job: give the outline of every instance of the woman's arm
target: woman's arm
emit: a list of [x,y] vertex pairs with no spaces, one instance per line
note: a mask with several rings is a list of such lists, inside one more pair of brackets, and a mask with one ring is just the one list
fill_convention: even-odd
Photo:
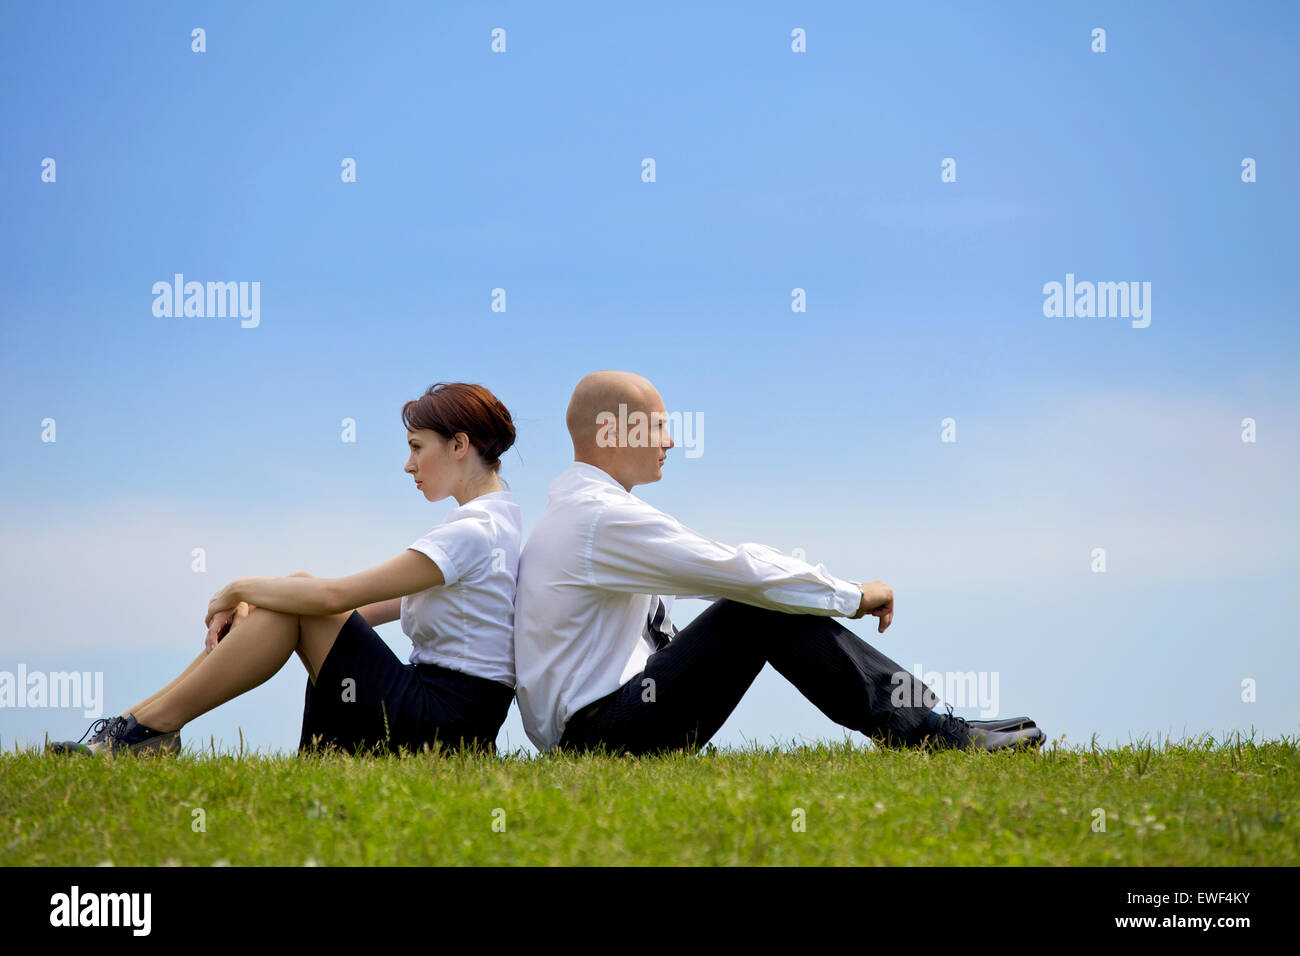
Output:
[[260,607],[287,613],[314,616],[330,615],[393,599],[444,584],[444,576],[436,563],[423,553],[408,549],[396,557],[365,571],[347,577],[331,579],[296,576],[277,578],[242,578],[228,584],[215,595],[209,605],[206,623],[218,612],[234,607],[241,601]]
[[393,598],[388,600],[369,604],[357,609],[369,625],[373,628],[383,624],[399,620],[400,612],[401,598]]

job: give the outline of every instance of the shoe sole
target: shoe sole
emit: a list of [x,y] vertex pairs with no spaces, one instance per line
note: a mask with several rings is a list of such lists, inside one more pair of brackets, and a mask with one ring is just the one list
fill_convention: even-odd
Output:
[[1036,735],[1028,735],[1004,746],[996,748],[993,752],[1008,750],[1022,750],[1039,749],[1045,740],[1045,735],[1036,725],[1031,728],[1025,728],[1039,731]]
[[[871,738],[877,749],[894,750],[902,750],[919,748],[928,740],[930,750],[955,749],[984,749],[977,747],[954,747],[949,744],[939,745],[935,742],[941,739],[933,735],[926,737],[922,742],[908,743],[899,738],[888,735],[876,735]],[[1036,723],[1028,717],[1020,717],[997,720],[971,722],[973,729],[986,733],[992,732],[1003,733],[1034,729],[1038,729]],[[1025,738],[999,748],[996,750],[1013,749],[1025,746],[1040,747],[1046,738],[1040,731],[1040,735]]]
[[177,752],[182,748],[178,730],[167,734],[145,740],[133,745],[121,746],[113,746],[107,742],[95,748],[88,748],[87,752],[93,755],[133,755],[156,752],[173,753]]
[[66,754],[87,755],[93,754],[87,745],[74,742],[55,742],[46,745],[46,754],[53,754],[62,755]]
[[[932,735],[925,738],[919,746],[928,743],[931,751],[951,750],[995,752],[1035,749],[1041,746],[1045,739],[1045,734],[1035,725],[1023,730],[1038,730],[1037,734],[1023,736],[1011,742],[992,748],[984,747],[975,740],[966,741],[963,746],[955,746],[950,738],[939,737]],[[977,729],[983,733],[1006,733],[1009,731],[996,731],[982,727]]]

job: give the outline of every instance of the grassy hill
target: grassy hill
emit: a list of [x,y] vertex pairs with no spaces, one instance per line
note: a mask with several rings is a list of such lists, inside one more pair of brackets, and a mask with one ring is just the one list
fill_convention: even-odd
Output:
[[0,756],[0,865],[356,865],[641,864],[916,865],[1295,865],[1300,862],[1300,757],[1296,740],[1201,739],[1103,749],[1053,744],[1036,753],[894,752],[842,744],[718,751],[650,758],[431,754],[374,757],[225,754],[188,748],[179,756],[91,759],[12,750]]

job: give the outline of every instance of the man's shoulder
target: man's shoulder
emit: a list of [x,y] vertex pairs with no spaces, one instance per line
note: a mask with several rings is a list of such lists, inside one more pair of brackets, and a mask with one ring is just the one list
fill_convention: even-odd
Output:
[[631,494],[627,494],[620,496],[611,496],[605,500],[601,515],[611,520],[643,520],[650,519],[678,523],[676,518],[653,505]]
[[645,503],[624,491],[605,484],[587,482],[564,490],[563,494],[551,496],[539,520],[539,528],[542,524],[571,523],[576,524],[588,520],[595,515],[611,510],[618,511],[632,511],[648,507]]

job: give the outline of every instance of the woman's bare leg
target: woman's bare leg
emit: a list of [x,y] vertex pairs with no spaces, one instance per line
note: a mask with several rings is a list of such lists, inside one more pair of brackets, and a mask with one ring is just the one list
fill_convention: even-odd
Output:
[[[149,706],[174,690],[209,657],[211,651],[206,648],[187,666],[185,670],[167,685],[119,715],[125,717],[134,713],[139,721],[147,726],[153,726],[140,719],[139,714],[143,712],[154,713],[153,709]],[[316,673],[308,657],[304,655],[301,639],[296,650],[314,683]],[[248,618],[245,614],[233,623],[226,637]],[[329,641],[320,651],[321,661],[332,645],[332,636]],[[312,577],[304,571],[289,576],[298,577]],[[302,630],[300,621],[299,628],[301,637]],[[318,629],[312,628],[313,632]]]
[[197,667],[204,661],[209,652],[205,649],[196,658],[184,671],[163,688],[138,703],[133,707],[122,712],[119,716],[125,717],[132,713],[137,713],[148,704],[174,688]]
[[155,730],[166,732],[178,729],[198,716],[263,683],[280,670],[291,654],[297,650],[313,682],[337,634],[352,612],[320,617],[302,616],[256,608],[185,676],[132,712],[140,724]]

